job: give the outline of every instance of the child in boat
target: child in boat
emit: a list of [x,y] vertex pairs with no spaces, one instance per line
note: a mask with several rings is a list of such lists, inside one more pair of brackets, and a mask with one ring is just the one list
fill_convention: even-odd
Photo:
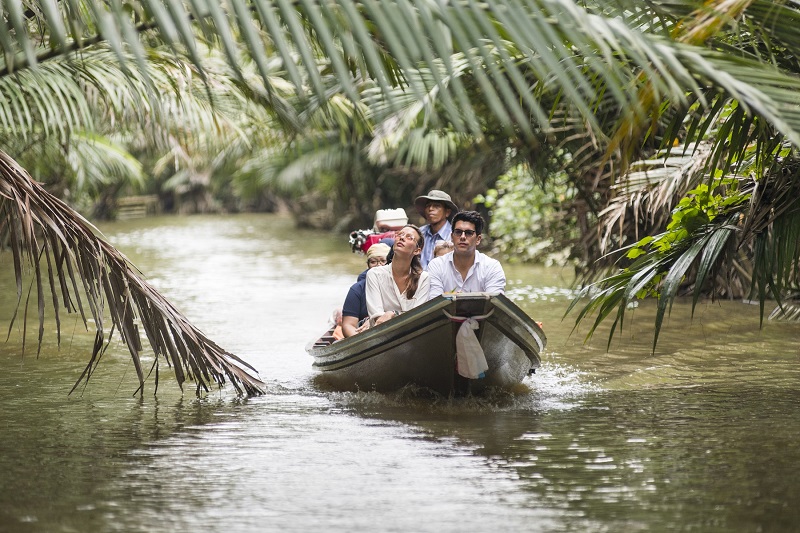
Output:
[[442,256],[453,251],[454,249],[454,245],[452,241],[448,240],[438,240],[435,245],[433,255],[434,258]]
[[330,331],[330,335],[333,337],[334,341],[340,340],[344,337],[342,331],[342,309],[335,309],[332,314],[329,320],[329,324],[331,327]]

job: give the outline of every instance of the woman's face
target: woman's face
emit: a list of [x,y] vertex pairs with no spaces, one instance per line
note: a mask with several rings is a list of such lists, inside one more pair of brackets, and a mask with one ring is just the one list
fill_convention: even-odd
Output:
[[417,255],[420,253],[420,249],[422,238],[420,234],[412,227],[404,227],[395,234],[395,254],[401,252],[407,255]]

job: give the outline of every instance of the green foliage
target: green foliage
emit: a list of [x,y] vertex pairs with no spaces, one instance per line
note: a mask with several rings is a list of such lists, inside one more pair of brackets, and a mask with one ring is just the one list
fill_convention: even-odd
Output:
[[535,178],[526,164],[517,164],[497,179],[495,187],[475,198],[474,202],[485,206],[491,213],[491,244],[508,262],[539,262],[547,265],[562,264],[570,254],[571,246],[579,237],[577,227],[567,208],[575,193],[566,180],[563,173],[544,182]]
[[749,193],[739,193],[738,188],[738,180],[730,178],[716,180],[710,188],[707,184],[702,184],[690,191],[678,203],[672,212],[671,220],[666,227],[666,232],[656,236],[649,236],[642,239],[633,245],[626,255],[627,259],[634,259],[649,253],[663,254],[667,253],[674,247],[679,245],[702,227],[712,222],[719,214],[729,213],[731,209],[741,205],[749,199]]
[[729,242],[742,230],[739,223],[743,208],[748,205],[751,195],[750,190],[740,190],[738,180],[730,178],[716,179],[711,186],[703,184],[694,189],[677,204],[666,231],[658,235],[645,237],[632,246],[625,257],[632,262],[617,273],[584,288],[567,309],[567,314],[585,297],[590,297],[576,319],[576,324],[596,312],[596,318],[587,336],[592,335],[599,325],[616,310],[616,314],[609,336],[609,345],[617,327],[622,327],[626,310],[635,300],[656,296],[658,300],[653,346],[654,350],[665,315],[675,299],[690,269],[695,267],[693,310],[703,290],[705,281],[713,276],[712,272]]
[[[460,206],[480,194],[495,214],[494,229],[507,253],[524,259],[541,258],[570,246],[590,268],[608,249],[590,241],[612,233],[611,226],[597,228],[598,217],[614,208],[620,228],[607,242],[621,246],[637,239],[625,269],[608,279],[598,303],[601,320],[619,305],[620,326],[625,303],[648,291],[659,294],[658,327],[668,304],[696,264],[695,296],[737,231],[755,241],[754,272],[761,299],[777,291],[798,267],[795,224],[798,174],[787,150],[800,145],[800,37],[800,4],[773,0],[716,3],[710,10],[700,2],[622,2],[526,1],[448,2],[375,0],[367,2],[167,2],[156,0],[47,2],[5,2],[0,9],[0,137],[4,145],[34,144],[47,137],[66,147],[77,130],[109,136],[120,132],[157,187],[171,184],[176,192],[188,184],[220,190],[315,195],[319,209],[366,212],[407,201],[432,187],[458,192]],[[718,170],[759,184],[755,191],[718,191],[719,182],[704,190],[688,179],[654,198],[640,186],[631,207],[615,200],[625,193],[628,166],[676,143],[686,145],[711,144],[704,182]],[[86,62],[101,42],[114,61]],[[115,172],[135,167],[128,158],[116,157]],[[268,117],[252,115],[245,100],[267,110]],[[636,178],[647,182],[655,172],[651,166]],[[662,206],[657,218],[646,212],[654,205]],[[38,161],[40,175],[47,176],[46,160]],[[84,164],[73,169],[99,169],[100,164]],[[172,67],[152,69],[152,62],[169,63]]]
[[[171,179],[173,193],[178,200],[190,189],[213,193],[215,183],[207,179],[232,156],[241,157],[240,145],[258,146],[266,136],[247,133],[274,129],[276,125],[264,106],[254,103],[230,75],[229,68],[220,61],[219,53],[207,48],[198,49],[205,62],[205,74],[214,76],[214,82],[208,85],[191,63],[161,48],[152,47],[142,65],[132,61],[126,66],[120,65],[115,54],[106,43],[99,43],[74,57],[68,55],[51,58],[32,72],[25,70],[13,76],[0,77],[0,138],[6,151],[56,194],[84,213],[93,212],[94,216],[108,216],[113,213],[114,196],[168,191]],[[230,187],[220,186],[217,191],[229,191]],[[242,67],[242,75],[247,75],[249,69]]]

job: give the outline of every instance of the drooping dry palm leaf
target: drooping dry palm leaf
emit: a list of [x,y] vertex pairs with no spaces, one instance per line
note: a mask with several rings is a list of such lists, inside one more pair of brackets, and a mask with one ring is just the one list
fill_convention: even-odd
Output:
[[263,392],[263,385],[252,366],[218,346],[188,321],[184,315],[143,279],[127,258],[95,233],[91,224],[61,201],[47,192],[7,155],[0,151],[0,243],[8,243],[13,257],[17,290],[17,310],[22,302],[24,267],[30,265],[35,279],[39,325],[38,341],[40,349],[44,333],[47,285],[52,296],[52,309],[60,336],[60,312],[62,307],[68,312],[78,312],[86,325],[87,319],[82,296],[83,294],[96,327],[95,343],[90,361],[73,389],[83,380],[90,378],[105,349],[105,315],[107,310],[112,322],[109,338],[117,330],[130,351],[140,384],[138,391],[144,391],[145,373],[141,361],[140,326],[155,353],[155,389],[158,385],[158,365],[162,359],[174,372],[180,387],[188,379],[196,382],[198,394],[214,383],[221,386],[229,380],[239,393],[254,395]]
[[606,208],[598,214],[602,235],[598,235],[599,239],[598,247],[604,255],[617,247],[624,247],[645,235],[638,232],[651,228],[658,228],[666,226],[672,209],[684,194],[704,179],[703,171],[710,153],[710,143],[704,143],[696,146],[686,147],[675,147],[669,155],[659,154],[647,160],[640,160],[630,164],[628,171],[611,188],[614,193],[614,197]]

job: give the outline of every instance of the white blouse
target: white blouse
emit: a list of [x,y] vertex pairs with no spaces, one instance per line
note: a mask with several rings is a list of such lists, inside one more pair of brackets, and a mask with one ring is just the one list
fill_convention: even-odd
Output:
[[367,271],[366,282],[366,300],[368,313],[371,318],[376,318],[387,312],[395,311],[399,313],[405,312],[417,306],[427,302],[430,287],[428,273],[424,270],[420,276],[417,290],[413,298],[408,299],[395,284],[391,271],[392,265],[389,264],[372,268]]

